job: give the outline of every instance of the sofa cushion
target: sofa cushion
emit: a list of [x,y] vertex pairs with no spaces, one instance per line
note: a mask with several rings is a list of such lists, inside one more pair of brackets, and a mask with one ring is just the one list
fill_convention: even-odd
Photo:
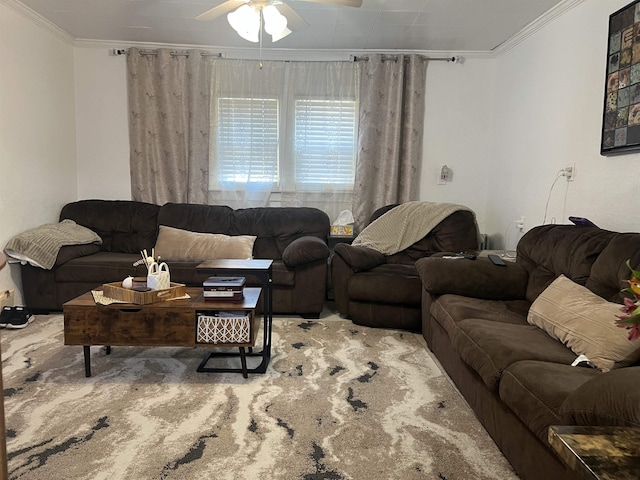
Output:
[[421,305],[421,283],[414,265],[388,265],[384,264],[352,276],[348,279],[347,288],[350,301],[363,302]]
[[640,387],[640,367],[627,367],[599,375],[574,390],[564,401],[559,411],[565,424],[587,426],[619,426],[640,427]]
[[61,209],[60,220],[67,219],[73,220],[78,224],[86,227],[97,233],[102,239],[102,250],[111,252],[130,253],[137,254],[144,249],[151,249],[156,242],[159,206],[143,202],[119,200],[95,200],[91,199],[68,203]]
[[192,261],[218,259],[246,259],[251,258],[256,237],[247,235],[231,236],[223,234],[212,234],[193,232],[162,225],[160,225],[158,237],[155,247],[155,253],[166,261]]
[[499,395],[502,400],[518,417],[542,442],[546,442],[550,425],[564,424],[564,420],[560,411],[560,407],[568,396],[577,388],[586,382],[603,374],[592,368],[573,367],[568,365],[537,361],[519,361],[507,367],[503,372],[499,386]]
[[96,244],[86,244],[82,245],[70,245],[61,247],[56,258],[55,266],[63,264],[72,259],[97,253],[101,251],[101,246]]
[[620,304],[608,302],[592,292],[561,275],[540,295],[532,305],[527,319],[530,324],[538,326],[554,338],[565,344],[578,355],[584,354],[600,369],[604,371],[633,364],[640,359],[640,342],[630,341],[626,330],[615,325],[616,315],[620,314]]
[[542,291],[558,276],[562,274],[581,285],[585,285],[590,274],[591,268],[598,256],[615,236],[620,234],[599,229],[569,225],[543,225],[532,229],[518,242],[517,262],[523,266],[529,273],[529,281],[527,286],[526,297],[532,303]]
[[478,373],[489,389],[496,391],[503,370],[515,362],[525,360],[536,360],[564,364],[571,364],[576,357],[574,353],[559,342],[553,339],[543,331],[535,326],[506,323],[479,319],[466,319],[458,323],[458,328],[451,337],[454,349],[471,368]]
[[72,259],[54,269],[56,282],[72,282],[93,283],[97,286],[106,283],[121,281],[129,275],[133,276],[147,274],[143,265],[137,268],[133,266],[133,263],[140,259],[140,254],[133,254],[101,251],[97,253]]
[[488,320],[499,322],[526,325],[526,316],[530,306],[529,302],[525,300],[500,301],[479,299],[450,294],[438,296],[431,304],[430,313],[451,337],[457,329],[458,322],[471,318]]
[[628,287],[628,281],[630,273],[625,261],[630,260],[630,264],[634,267],[640,265],[640,234],[634,233],[621,233],[612,239],[598,257],[594,263],[585,286],[598,295],[612,302],[623,303],[623,295],[620,291]]

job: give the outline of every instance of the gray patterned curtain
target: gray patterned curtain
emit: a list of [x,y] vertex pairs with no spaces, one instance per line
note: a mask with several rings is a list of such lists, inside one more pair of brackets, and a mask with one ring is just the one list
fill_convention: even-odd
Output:
[[178,52],[162,49],[147,52],[131,47],[127,60],[128,95],[129,99],[130,159],[132,199],[161,205],[168,202],[207,203],[208,191],[210,70],[212,60],[197,50]]
[[362,67],[358,147],[353,209],[357,229],[364,227],[375,209],[390,204],[418,200],[419,172],[422,155],[424,107],[427,60],[418,55],[397,55],[391,56],[371,55]]

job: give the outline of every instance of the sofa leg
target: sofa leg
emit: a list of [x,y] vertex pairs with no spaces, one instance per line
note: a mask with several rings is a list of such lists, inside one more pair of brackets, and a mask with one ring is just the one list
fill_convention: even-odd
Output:
[[301,313],[300,316],[304,319],[319,319],[320,317],[320,313]]

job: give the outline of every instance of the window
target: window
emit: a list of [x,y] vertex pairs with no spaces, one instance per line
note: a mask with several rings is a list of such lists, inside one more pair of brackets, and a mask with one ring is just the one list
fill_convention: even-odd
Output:
[[355,101],[315,100],[301,99],[295,101],[295,179],[297,184],[312,186],[332,185],[338,188],[352,187],[354,182],[356,133],[356,114]]
[[332,218],[352,205],[358,124],[359,65],[355,62],[297,62],[265,61],[259,69],[254,61],[217,59],[213,65],[212,84],[209,185],[209,202],[240,208],[252,206],[307,206],[321,208]]
[[218,98],[218,115],[217,122],[218,126],[216,175],[221,182],[252,182],[277,184],[279,180],[278,167],[278,100],[270,99],[228,98]]
[[300,99],[295,101],[294,124],[280,127],[279,116],[279,101],[274,99],[219,98],[217,112],[217,153],[216,174],[220,182],[269,183],[281,189],[288,188],[279,181],[288,175],[281,175],[279,139],[288,137],[290,129],[295,131],[291,160],[282,162],[282,167],[290,166],[295,173],[295,186],[299,189],[320,189],[327,184],[337,188],[351,188],[354,182],[356,133],[356,110],[355,101],[318,100]]

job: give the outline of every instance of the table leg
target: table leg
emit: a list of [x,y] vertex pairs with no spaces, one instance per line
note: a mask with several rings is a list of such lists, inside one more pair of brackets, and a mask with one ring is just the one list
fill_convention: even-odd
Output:
[[248,378],[248,374],[246,358],[245,349],[244,347],[239,347],[241,363],[242,370],[242,374],[244,378]]
[[84,353],[85,375],[86,377],[90,377],[91,375],[90,352],[90,346],[85,345],[83,348]]

